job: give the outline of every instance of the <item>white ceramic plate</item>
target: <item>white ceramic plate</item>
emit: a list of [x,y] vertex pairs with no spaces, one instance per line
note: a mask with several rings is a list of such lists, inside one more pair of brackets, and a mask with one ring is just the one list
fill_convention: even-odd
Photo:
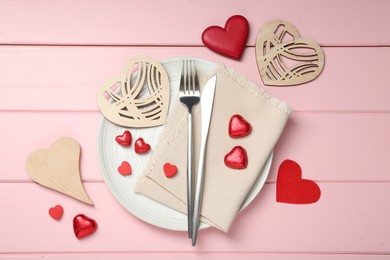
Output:
[[[116,143],[115,137],[122,134],[127,129],[132,133],[133,141],[142,136],[146,142],[150,144],[153,149],[157,142],[163,126],[148,128],[125,128],[114,124],[102,117],[98,131],[98,158],[101,171],[106,183],[113,194],[123,207],[140,219],[151,224],[165,229],[187,231],[187,219],[186,215],[137,193],[133,191],[138,179],[142,174],[144,168],[152,152],[142,155],[135,154],[134,149],[122,147]],[[170,110],[177,97],[179,88],[181,69],[183,57],[161,61],[169,75],[171,91],[171,95]],[[253,187],[243,204],[241,210],[248,206],[260,191],[264,184],[270,170],[272,159],[272,153]],[[203,59],[191,58],[196,60],[197,70],[205,72],[211,72],[217,64]],[[124,160],[131,162],[132,172],[131,176],[123,176],[117,172],[117,169]],[[208,227],[208,224],[201,223],[200,228]]]

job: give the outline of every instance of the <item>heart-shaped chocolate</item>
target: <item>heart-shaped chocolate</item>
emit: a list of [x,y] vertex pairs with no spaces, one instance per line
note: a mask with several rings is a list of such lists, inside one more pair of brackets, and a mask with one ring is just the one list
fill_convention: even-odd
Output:
[[132,173],[132,169],[130,163],[126,161],[123,161],[119,167],[118,168],[118,172],[122,175],[126,176],[131,174]]
[[313,180],[302,179],[302,172],[301,168],[297,162],[290,160],[286,160],[281,163],[278,172],[276,190],[276,198],[277,202],[280,202],[294,204],[307,204],[316,202],[320,199],[321,191],[317,184]]
[[80,145],[77,141],[69,137],[65,137],[57,140],[47,149],[41,149],[33,151],[26,159],[26,170],[28,175],[36,182],[44,186],[63,193],[86,203],[93,205],[93,203],[86,193],[83,186],[80,175],[79,166],[80,154],[81,150]]
[[243,147],[239,146],[235,146],[229,153],[225,155],[224,160],[225,165],[230,168],[235,169],[243,169],[247,167],[248,163],[248,159],[246,151]]
[[241,57],[243,51],[246,44],[247,39],[249,30],[249,25],[247,20],[245,17],[238,15],[234,15],[227,20],[224,28],[217,26],[211,26],[205,29],[202,35],[202,42],[210,49],[218,53],[237,59]]
[[267,23],[262,27],[257,35],[256,42],[256,56],[258,69],[264,84],[274,86],[288,86],[302,84],[310,81],[316,78],[322,71],[324,64],[324,55],[322,49],[317,43],[310,39],[301,37],[298,31],[293,25],[288,22],[279,20],[275,20]]
[[169,163],[165,163],[163,166],[163,170],[166,177],[169,178],[170,178],[176,175],[177,173],[177,166]]
[[252,129],[251,124],[244,119],[241,115],[235,114],[230,118],[228,131],[231,138],[240,138],[246,136],[251,133]]
[[117,135],[115,139],[117,143],[123,146],[127,147],[131,145],[132,140],[132,136],[130,132],[131,131],[126,130],[122,135]]
[[90,218],[83,214],[78,214],[80,215],[75,216],[73,220],[73,227],[75,236],[79,239],[81,239],[88,236],[96,232],[98,226],[96,221],[94,219]]
[[63,213],[63,207],[60,205],[56,205],[55,207],[51,207],[49,210],[49,215],[53,218],[57,220],[58,220],[62,217]]
[[101,86],[97,94],[98,107],[105,118],[116,124],[127,127],[150,127],[164,124],[167,116],[170,99],[170,87],[168,75],[163,65],[157,61],[147,57],[142,56],[131,59],[122,70],[120,76],[113,78]]
[[136,153],[139,154],[143,154],[149,152],[151,148],[149,144],[145,143],[144,139],[142,138],[138,138],[135,142],[134,148]]

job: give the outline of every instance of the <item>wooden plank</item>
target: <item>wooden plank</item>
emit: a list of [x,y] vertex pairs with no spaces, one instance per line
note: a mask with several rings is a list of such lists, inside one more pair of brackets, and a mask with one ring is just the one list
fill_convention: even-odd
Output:
[[19,113],[11,112],[9,113],[0,113],[0,118],[4,119],[1,129],[2,134],[0,139],[3,144],[0,148],[0,154],[2,154],[0,179],[11,181],[24,181],[29,179],[25,169],[25,162],[29,154],[36,149],[47,148],[56,140],[66,136],[74,138],[79,142],[81,147],[80,168],[81,177],[85,180],[102,180],[97,159],[97,147],[96,143],[99,123],[101,118],[100,113],[51,113],[39,112],[35,113],[23,112]]
[[[0,44],[58,44],[141,45],[201,45],[201,35],[204,29],[212,25],[224,26],[225,22],[231,15],[240,14],[248,19],[250,26],[248,45],[253,46],[257,32],[266,21],[277,19],[286,19],[295,25],[305,37],[312,38],[324,46],[389,45],[390,41],[389,35],[385,33],[378,33],[377,26],[390,24],[390,19],[387,13],[390,8],[390,3],[386,1],[377,1],[373,4],[370,0],[327,1],[326,4],[314,4],[309,0],[300,0],[292,2],[285,0],[276,2],[251,0],[245,1],[227,1],[222,0],[210,2],[206,0],[183,3],[179,0],[163,1],[124,1],[120,0],[78,1],[67,2],[42,0],[38,1],[13,1],[1,0],[0,5],[0,25],[1,31]],[[324,16],[330,15],[332,19],[324,20]],[[30,14],[34,14],[33,20]]]
[[314,259],[319,260],[327,260],[331,258],[333,260],[384,260],[389,258],[389,255],[383,255],[365,254],[361,255],[357,254],[300,254],[302,253],[292,254],[266,253],[236,253],[234,252],[228,253],[160,253],[162,252],[154,253],[92,253],[86,254],[76,254],[72,253],[62,254],[8,254],[0,255],[0,259],[47,259],[81,259],[79,260],[88,259],[94,259],[98,258],[102,259],[125,260],[130,259],[134,260],[141,259],[145,259],[152,260],[156,259],[160,260],[173,259],[185,259],[189,260],[200,259],[221,260],[219,259],[231,260],[235,260],[238,258],[244,260],[282,260],[286,259],[291,260],[310,260]]
[[[340,113],[297,113],[292,115],[288,122],[285,130],[275,149],[273,164],[268,181],[275,182],[278,167],[283,160],[290,159],[297,161],[303,169],[303,175],[307,178],[322,181],[390,181],[388,170],[390,166],[390,162],[387,157],[390,144],[390,139],[386,138],[390,130],[390,113],[364,113],[360,114]],[[78,112],[63,112],[59,113],[45,112],[32,113],[26,112],[1,112],[0,116],[2,136],[0,134],[0,154],[2,155],[0,181],[24,181],[29,180],[24,167],[24,163],[29,153],[36,149],[47,147],[58,138],[65,136],[69,136],[79,141],[81,146],[81,155],[80,170],[84,181],[102,181],[97,158],[97,140],[98,126],[102,116],[97,112],[84,113]]]
[[[390,227],[387,223],[390,216],[390,209],[388,199],[389,183],[319,183],[323,194],[318,203],[306,205],[294,205],[275,202],[275,184],[266,184],[259,197],[243,212],[235,220],[229,234],[211,228],[200,231],[197,247],[192,247],[185,232],[168,231],[146,224],[129,213],[116,202],[104,183],[86,183],[86,189],[95,203],[95,207],[89,206],[58,193],[49,190],[32,183],[1,183],[0,188],[1,205],[0,210],[1,249],[2,253],[58,253],[65,252],[80,253],[84,252],[149,253],[159,253],[232,252],[243,254],[275,252],[281,254],[345,254],[390,254]],[[97,221],[99,226],[97,232],[91,236],[80,241],[73,235],[72,222],[73,216],[83,213]],[[48,214],[49,208],[60,203],[64,209],[64,215],[60,221],[53,220]]]
[[[134,56],[147,55],[157,59],[165,59],[174,57],[193,56],[208,59],[235,69],[254,81],[261,87],[263,87],[257,67],[255,59],[254,48],[249,48],[243,57],[243,62],[238,62],[211,52],[205,48],[198,48],[112,47],[36,47],[26,46],[22,47],[0,46],[0,87],[3,91],[0,106],[0,110],[79,110],[98,111],[96,100],[97,91],[100,86],[110,78],[119,74],[123,65]],[[286,101],[293,107],[294,111],[390,111],[390,93],[388,89],[387,70],[390,66],[390,48],[325,48],[326,64],[323,72],[315,81],[294,87],[264,87],[270,93]]]

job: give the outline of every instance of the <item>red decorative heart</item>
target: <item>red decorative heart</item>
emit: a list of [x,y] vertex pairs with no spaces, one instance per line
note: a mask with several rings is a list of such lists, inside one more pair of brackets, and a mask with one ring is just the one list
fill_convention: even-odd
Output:
[[276,194],[276,198],[277,202],[280,202],[294,204],[307,204],[316,202],[319,200],[321,193],[319,186],[315,182],[310,180],[302,179],[302,173],[301,168],[297,162],[290,160],[286,160],[281,163],[279,169],[277,179]]
[[177,173],[177,167],[174,165],[169,163],[165,163],[163,167],[164,173],[167,178],[170,178],[176,175]]
[[123,146],[127,147],[131,145],[132,137],[131,133],[129,133],[131,132],[127,130],[121,135],[116,136],[115,141],[116,139],[117,143]]
[[139,154],[141,154],[149,152],[151,148],[151,146],[144,141],[143,138],[138,138],[135,143],[135,152]]
[[83,214],[78,214],[80,215],[75,216],[73,220],[73,227],[75,235],[78,239],[81,239],[88,236],[92,234],[96,231],[98,226],[96,221],[88,217]]
[[251,133],[252,129],[251,124],[244,119],[241,115],[236,114],[232,116],[229,122],[229,127],[228,132],[229,130],[229,136],[232,138],[238,138],[246,136]]
[[213,26],[206,28],[202,34],[202,43],[210,49],[218,53],[231,57],[238,59],[240,58],[244,49],[247,40],[249,29],[249,25],[247,20],[244,16],[236,15],[231,17],[226,21],[225,28],[222,28],[218,26]]
[[224,160],[225,165],[228,167],[235,169],[243,169],[247,167],[248,163],[248,159],[246,151],[243,147],[239,146],[235,146],[229,153],[225,155]]
[[63,207],[60,205],[56,205],[55,207],[51,207],[49,210],[49,215],[53,218],[57,220],[58,220],[62,217],[63,213]]
[[130,175],[132,172],[131,166],[127,161],[123,161],[121,165],[118,168],[118,172],[123,175],[126,176],[126,175]]

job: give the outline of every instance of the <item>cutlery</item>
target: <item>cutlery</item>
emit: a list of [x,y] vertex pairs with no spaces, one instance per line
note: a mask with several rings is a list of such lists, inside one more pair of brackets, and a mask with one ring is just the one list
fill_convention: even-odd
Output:
[[179,91],[179,96],[180,102],[184,104],[188,109],[188,116],[187,139],[187,205],[188,227],[188,235],[190,239],[192,237],[193,217],[193,182],[194,178],[193,173],[193,145],[192,122],[192,110],[193,106],[200,102],[200,92],[196,69],[196,65],[194,60],[183,60],[182,68]]
[[217,76],[215,75],[211,78],[210,78],[203,89],[201,99],[201,137],[199,157],[198,165],[198,169],[195,189],[194,206],[193,218],[192,225],[192,245],[195,246],[196,244],[197,237],[200,219],[201,206],[202,202],[203,191],[204,175],[204,165],[206,150],[207,139],[208,135],[212,112],[215,93],[216,84]]

